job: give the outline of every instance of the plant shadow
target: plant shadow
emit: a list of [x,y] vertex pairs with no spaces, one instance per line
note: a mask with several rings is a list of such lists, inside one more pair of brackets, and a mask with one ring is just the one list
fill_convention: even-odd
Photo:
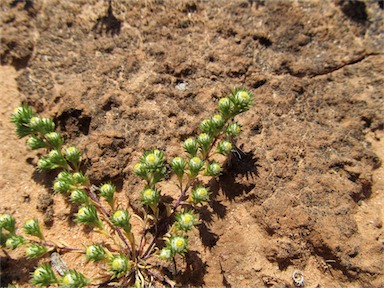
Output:
[[201,287],[205,284],[204,280],[204,276],[207,272],[208,265],[204,262],[202,260],[199,252],[190,250],[185,256],[186,266],[185,270],[177,276],[178,282],[184,287],[189,286],[197,287]]
[[[222,174],[219,179],[219,184],[222,191],[228,200],[234,201],[236,197],[248,194],[255,186],[255,184],[249,182],[250,178],[258,177],[259,175],[257,168],[261,166],[257,164],[258,158],[254,155],[253,151],[245,152],[238,148],[236,150],[229,158],[227,162],[224,170]],[[240,176],[245,176],[246,181],[242,181],[246,184],[239,183],[236,179]]]
[[91,30],[98,34],[102,35],[104,34],[114,36],[120,34],[122,23],[122,21],[116,18],[113,13],[112,2],[112,0],[108,0],[108,7],[106,15],[99,17],[96,21],[96,23]]
[[20,285],[26,285],[28,286],[30,278],[29,277],[30,273],[34,271],[34,267],[38,265],[40,259],[27,259],[23,257],[19,259],[14,259],[5,252],[6,256],[0,256],[1,269],[0,278],[0,287],[9,287],[13,283],[17,283]]

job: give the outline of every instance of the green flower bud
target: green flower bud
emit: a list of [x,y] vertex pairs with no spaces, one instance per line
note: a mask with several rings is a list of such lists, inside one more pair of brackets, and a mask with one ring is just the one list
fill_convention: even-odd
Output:
[[232,151],[233,147],[231,143],[229,141],[223,140],[224,141],[220,142],[217,148],[216,152],[225,156],[229,154]]
[[154,189],[146,188],[148,189],[144,189],[141,193],[141,199],[143,204],[146,205],[157,205],[159,201],[160,197],[160,192],[155,189]]
[[47,249],[45,246],[36,244],[32,244],[32,245],[26,248],[26,257],[29,259],[31,259],[43,256],[48,250]]
[[251,97],[250,97],[249,93],[245,90],[239,90],[235,95],[235,99],[241,103],[248,102],[249,102]]
[[20,246],[26,243],[26,240],[21,236],[13,235],[7,239],[6,242],[6,247],[10,249],[15,249]]
[[82,174],[76,175],[77,173],[72,174],[68,171],[61,171],[57,176],[54,182],[53,188],[55,192],[62,193],[67,193],[71,191],[74,187],[72,186],[76,183],[75,182],[74,176],[77,176],[76,177],[78,181],[82,181],[82,180],[78,178],[82,178]]
[[83,186],[87,184],[87,177],[81,172],[76,172],[72,174],[72,178],[73,182],[74,185]]
[[19,138],[22,138],[32,133],[32,129],[29,127],[29,123],[31,118],[34,117],[35,114],[31,108],[26,105],[23,105],[15,109],[11,116],[11,122],[15,124],[16,126],[16,132]]
[[134,173],[139,176],[145,180],[149,179],[148,178],[148,170],[145,164],[141,163],[136,163],[134,167]]
[[221,130],[225,123],[225,121],[222,116],[223,115],[217,114],[213,116],[212,115],[211,122],[215,128],[215,130]]
[[65,182],[66,181],[55,180],[53,186],[53,190],[57,193],[66,193],[70,192],[70,191],[72,187],[71,183]]
[[157,150],[153,150],[145,153],[141,161],[142,161],[142,164],[144,164],[149,168],[155,168],[159,166],[163,165],[164,159],[164,155],[161,151]]
[[241,131],[241,126],[237,123],[231,123],[227,128],[226,133],[228,134],[226,135],[233,136],[237,136]]
[[61,280],[62,287],[65,288],[78,288],[87,286],[90,282],[84,275],[79,272],[78,272],[75,270],[69,270],[64,276]]
[[220,175],[221,171],[221,167],[219,163],[215,162],[212,163],[208,165],[207,166],[205,171],[205,175],[210,176],[216,176]]
[[46,264],[43,264],[38,267],[35,270],[32,274],[32,278],[31,281],[32,285],[47,286],[51,284],[55,284],[59,283],[50,265]]
[[201,171],[204,164],[204,160],[203,162],[199,157],[192,157],[194,158],[190,159],[189,164],[190,177],[192,178],[196,177],[199,172]]
[[33,150],[39,149],[41,148],[45,148],[49,146],[40,138],[34,135],[33,135],[29,137],[27,141],[27,146],[31,148]]
[[130,216],[127,210],[118,210],[116,211],[115,211],[111,218],[111,222],[115,225],[124,229],[125,232],[129,234],[131,231]]
[[77,222],[82,223],[88,225],[94,226],[100,229],[104,229],[104,226],[102,222],[98,217],[96,208],[92,205],[85,205],[87,206],[82,206],[78,211],[76,219]]
[[64,154],[65,158],[76,168],[78,168],[81,161],[81,154],[77,148],[75,147],[69,147],[65,150]]
[[105,183],[107,184],[104,184],[99,188],[100,194],[103,198],[104,197],[107,202],[112,206],[113,206],[114,200],[114,194],[116,190],[116,188],[114,185],[110,183]]
[[60,150],[60,149],[64,142],[64,140],[60,134],[56,132],[50,132],[45,135],[45,137],[48,143],[55,149]]
[[185,168],[187,163],[186,162],[183,158],[179,157],[175,157],[172,161],[171,164],[171,168],[174,173],[179,177],[179,181],[181,179],[184,174]]
[[57,164],[53,163],[49,157],[42,157],[38,160],[37,165],[37,167],[39,171],[46,171],[53,170],[59,167]]
[[197,215],[191,212],[187,211],[183,213],[178,213],[175,218],[176,218],[176,220],[175,225],[178,230],[181,230],[186,232],[192,229],[193,226],[199,224],[199,222],[195,221],[197,217]]
[[224,97],[226,98],[221,98],[218,103],[219,110],[224,119],[227,119],[231,117],[232,109],[233,104],[232,103],[228,97]]
[[67,165],[67,163],[61,152],[58,150],[52,150],[48,155],[48,159],[54,164],[58,166],[56,167],[66,167]]
[[204,119],[200,124],[200,129],[202,133],[205,133],[210,134],[211,132],[212,127],[212,123],[211,123],[210,119]]
[[55,128],[55,124],[54,123],[51,119],[47,118],[43,118],[36,116],[37,117],[33,117],[30,119],[29,126],[33,131],[41,133],[43,135],[48,134],[46,133],[54,132]]
[[23,226],[24,229],[26,234],[30,235],[35,236],[43,240],[44,239],[43,235],[41,231],[41,228],[39,224],[37,219],[29,219],[31,220],[27,220]]
[[201,145],[202,149],[208,150],[210,145],[212,141],[212,139],[207,133],[203,133],[197,136],[197,142]]
[[87,194],[84,190],[78,189],[76,189],[72,191],[70,197],[70,201],[77,204],[90,204],[90,200]]
[[37,164],[38,165],[38,169],[42,171],[52,170],[57,168],[60,167],[66,168],[67,167],[67,163],[60,151],[55,150],[51,150],[47,157],[41,157],[39,160]]
[[0,217],[0,228],[4,228],[5,229],[12,234],[15,234],[15,219],[12,215],[8,214],[1,214]]
[[99,261],[106,259],[107,255],[107,254],[103,246],[99,244],[95,244],[91,245],[86,248],[86,251],[85,255],[87,260],[90,261],[96,262]]
[[177,235],[173,235],[169,240],[169,248],[171,249],[173,256],[174,254],[178,254],[183,255],[188,249],[188,245],[187,247],[188,241],[188,240],[186,237]]
[[230,97],[230,99],[233,104],[233,114],[236,115],[245,111],[249,110],[252,104],[253,99],[251,93],[246,90],[246,89],[241,88],[239,89],[235,89]]
[[209,201],[209,197],[210,193],[208,188],[202,187],[200,186],[192,190],[192,196],[191,196],[193,203],[197,204],[200,203]]
[[68,182],[71,184],[73,184],[74,183],[73,174],[68,171],[62,171],[57,175],[56,180]]
[[198,146],[196,140],[192,138],[189,138],[184,142],[183,147],[185,151],[186,152],[192,156],[196,156],[198,150]]
[[110,262],[110,270],[108,271],[112,272],[112,279],[121,277],[123,275],[127,273],[130,269],[130,265],[128,259],[121,254],[117,256],[115,256],[113,257]]
[[171,260],[173,256],[172,254],[172,250],[168,247],[164,247],[161,251],[160,249],[159,258],[162,260],[169,261]]

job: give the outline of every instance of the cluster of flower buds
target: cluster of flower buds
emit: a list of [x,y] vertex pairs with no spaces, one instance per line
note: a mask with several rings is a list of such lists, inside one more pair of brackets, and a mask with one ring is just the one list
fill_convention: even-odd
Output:
[[55,125],[51,118],[43,118],[35,114],[31,108],[26,105],[17,108],[13,113],[10,120],[16,125],[16,133],[21,138],[28,136],[27,145],[33,150],[42,148],[46,148],[50,151],[48,155],[40,158],[38,162],[38,169],[42,171],[60,168],[68,169],[70,164],[75,171],[78,171],[81,160],[81,154],[76,147],[68,147],[63,153],[62,148],[64,143],[64,139],[59,133],[55,132]]
[[167,175],[166,170],[165,162],[164,153],[159,150],[155,149],[150,151],[145,152],[141,158],[139,163],[134,166],[134,173],[142,178],[147,181],[147,186],[152,187]]
[[[9,214],[1,214],[0,217],[0,230],[1,242],[1,246],[4,246],[10,249],[15,249],[20,246],[28,242],[27,241],[23,236],[16,235],[16,222],[13,216]],[[7,231],[3,231],[3,229],[5,230]]]
[[244,88],[236,88],[231,94],[230,96],[226,97],[220,99],[218,104],[220,113],[226,120],[246,111],[251,107],[253,100],[253,95],[248,91]]
[[47,286],[55,284],[60,284],[60,287],[71,288],[84,287],[90,284],[90,280],[86,278],[83,274],[74,270],[70,270],[65,273],[62,277],[57,278],[53,270],[49,264],[40,264],[35,270],[32,274],[31,284],[35,286]]
[[[86,176],[81,172],[78,172],[72,173],[66,170],[64,170],[58,174],[55,180],[53,185],[53,189],[55,192],[62,193],[70,193],[74,191],[75,190],[81,190],[88,184],[88,180]],[[82,199],[75,200],[76,198],[75,196],[72,200],[75,202],[80,203],[85,203],[86,201],[85,199],[81,200]]]

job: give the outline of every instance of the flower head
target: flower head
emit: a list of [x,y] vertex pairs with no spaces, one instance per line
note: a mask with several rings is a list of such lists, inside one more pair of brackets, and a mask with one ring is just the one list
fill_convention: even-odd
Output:
[[58,283],[58,281],[50,265],[46,264],[41,264],[43,265],[38,266],[32,274],[31,282],[33,284],[31,285],[47,286]]
[[162,260],[169,261],[171,260],[173,256],[172,254],[172,250],[168,247],[164,247],[164,248],[160,250],[159,257]]
[[26,221],[23,227],[25,231],[26,234],[35,236],[43,240],[44,238],[42,234],[40,225],[39,224],[37,219],[31,219]]
[[127,210],[118,210],[114,212],[111,218],[111,222],[117,226],[123,228],[126,233],[130,233],[131,229],[130,218],[130,216]]
[[237,136],[241,131],[241,126],[237,123],[231,123],[227,128],[226,133],[230,136]]
[[141,199],[143,204],[146,205],[157,205],[159,201],[160,197],[160,193],[159,191],[155,189],[147,188],[148,189],[144,189],[141,193]]
[[12,215],[8,214],[1,214],[0,217],[0,231],[2,227],[12,234],[16,233],[15,232],[15,219]]
[[64,153],[65,158],[76,168],[78,168],[80,164],[81,160],[81,154],[79,150],[75,147],[71,146],[66,149]]
[[252,94],[245,89],[243,88],[238,88],[234,90],[232,94],[229,98],[233,105],[232,114],[236,115],[248,110],[251,107],[253,99]]
[[209,196],[210,194],[209,189],[201,186],[199,186],[192,190],[192,196],[191,196],[193,203],[197,204],[200,203],[209,201]]
[[107,257],[107,254],[103,246],[99,244],[92,244],[94,245],[87,246],[85,255],[87,260],[95,262],[103,260]]
[[232,103],[228,97],[224,97],[226,98],[221,98],[218,103],[219,110],[224,119],[227,119],[231,117],[233,104]]
[[233,147],[231,143],[229,141],[223,140],[224,141],[220,142],[216,150],[217,153],[224,155],[224,156],[229,154],[233,149]]
[[196,156],[198,149],[197,141],[196,140],[192,138],[189,138],[184,141],[183,147],[185,151],[186,152],[192,156]]
[[59,150],[63,144],[64,143],[64,139],[63,138],[59,133],[55,132],[50,132],[46,134],[45,137],[48,143],[52,148],[57,149]]
[[26,248],[26,257],[29,259],[31,259],[43,256],[48,250],[47,249],[45,246],[37,244],[32,244],[32,245]]
[[207,166],[205,170],[205,175],[210,176],[216,176],[220,175],[221,171],[221,167],[219,163],[218,162],[214,162],[207,165]]
[[104,197],[107,202],[112,206],[113,206],[114,200],[114,195],[117,187],[110,183],[105,183],[107,184],[104,184],[99,188],[100,194],[103,198]]
[[84,224],[94,226],[100,229],[103,229],[104,227],[103,223],[101,221],[98,217],[96,208],[92,205],[85,205],[81,207],[80,208],[76,216],[76,221]]
[[204,160],[203,162],[199,157],[194,157],[190,159],[189,164],[189,170],[192,178],[196,177],[199,172],[201,171],[204,164]]
[[5,245],[7,248],[11,249],[15,249],[20,246],[26,243],[26,239],[24,237],[16,235],[13,235],[7,239]]
[[178,230],[184,231],[186,232],[192,229],[193,226],[198,224],[200,223],[196,221],[197,217],[197,215],[191,212],[187,211],[186,212],[177,214],[176,216],[176,220],[175,225]]
[[80,189],[76,189],[72,191],[70,197],[70,201],[77,204],[89,204],[90,202],[90,200],[87,194],[84,190]]
[[112,279],[121,277],[123,275],[129,271],[130,269],[130,265],[128,259],[123,255],[121,254],[113,257],[112,258],[110,262],[110,272],[112,272]]
[[187,164],[186,162],[183,158],[179,157],[175,157],[172,161],[170,165],[173,172],[180,178],[184,175],[185,168]]
[[79,272],[78,272],[75,270],[69,270],[64,276],[61,280],[62,287],[67,288],[74,288],[83,287],[87,286],[90,282],[91,281],[84,276],[84,275]]
[[178,254],[183,255],[188,249],[188,245],[187,247],[188,241],[188,240],[186,237],[177,235],[173,235],[169,240],[169,247],[171,250],[173,255]]
[[30,135],[32,136],[28,137],[26,144],[33,150],[40,149],[40,148],[44,148],[48,147],[47,143],[43,140],[35,135]]

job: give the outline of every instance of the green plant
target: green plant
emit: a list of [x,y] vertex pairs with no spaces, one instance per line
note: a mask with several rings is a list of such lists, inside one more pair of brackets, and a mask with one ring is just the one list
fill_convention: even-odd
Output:
[[[241,132],[241,127],[235,120],[235,116],[249,109],[253,100],[252,94],[244,88],[233,90],[230,96],[220,99],[218,103],[218,113],[202,121],[200,125],[201,133],[194,138],[185,139],[183,145],[186,155],[173,158],[168,165],[177,178],[177,188],[181,195],[172,203],[163,202],[160,187],[161,181],[172,181],[167,176],[167,163],[163,152],[156,149],[144,153],[140,160],[133,168],[133,172],[145,182],[141,194],[142,209],[136,213],[129,207],[122,209],[124,203],[116,203],[116,187],[110,182],[97,187],[93,185],[82,170],[81,152],[75,147],[64,147],[65,140],[55,129],[55,125],[52,119],[42,118],[26,105],[17,108],[12,115],[11,120],[16,126],[17,135],[21,138],[28,137],[27,144],[31,149],[46,149],[47,154],[38,160],[37,167],[38,171],[47,171],[61,169],[53,183],[53,191],[63,195],[77,207],[76,222],[93,227],[95,231],[101,233],[109,242],[89,243],[82,248],[67,247],[46,239],[37,219],[27,220],[23,226],[24,236],[16,233],[16,222],[12,215],[6,214],[0,215],[1,246],[12,249],[26,244],[26,258],[41,257],[54,251],[61,253],[73,252],[82,253],[88,261],[102,262],[109,266],[106,272],[108,280],[103,284],[112,283],[121,286],[145,287],[149,282],[164,281],[173,287],[174,281],[162,276],[161,265],[155,264],[161,261],[174,261],[175,257],[183,257],[189,251],[188,232],[200,223],[197,208],[209,202],[210,194],[209,188],[204,186],[203,178],[216,177],[220,175],[224,161],[234,148],[234,139]],[[92,282],[78,271],[68,270],[57,273],[47,263],[39,265],[30,277],[33,285],[45,286],[57,283],[63,287],[83,287]],[[141,235],[136,235],[132,230],[131,220],[133,216],[140,219],[142,224]],[[151,241],[145,242],[149,234]]]

